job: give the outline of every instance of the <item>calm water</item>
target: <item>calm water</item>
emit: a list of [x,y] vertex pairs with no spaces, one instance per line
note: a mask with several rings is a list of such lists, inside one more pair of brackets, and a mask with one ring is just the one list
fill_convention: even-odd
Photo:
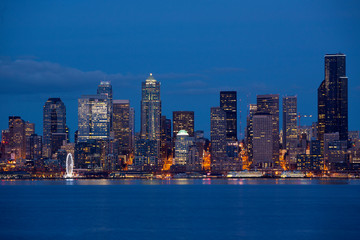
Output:
[[174,180],[170,181],[152,180],[85,180],[67,181],[63,180],[11,181],[0,181],[0,239],[153,239],[360,239],[360,180],[284,180],[262,179],[260,180]]

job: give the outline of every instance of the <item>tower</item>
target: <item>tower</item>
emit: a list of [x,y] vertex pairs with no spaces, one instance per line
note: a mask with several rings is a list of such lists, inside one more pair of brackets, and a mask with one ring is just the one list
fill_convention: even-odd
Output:
[[235,91],[221,91],[220,94],[220,106],[223,111],[225,111],[226,115],[226,139],[229,140],[233,141],[237,141],[237,92]]
[[318,89],[318,137],[321,143],[322,149],[324,146],[324,133],[339,133],[339,140],[347,141],[348,137],[348,79],[346,76],[346,58],[345,54],[340,53],[336,54],[325,54],[325,78],[320,85]]
[[[49,98],[46,102],[43,108],[43,157],[47,158],[51,157],[52,153],[56,152],[58,150],[51,146],[55,139],[53,141],[53,135],[58,134],[66,134],[66,109],[64,104],[60,98]],[[57,146],[61,144],[56,144]]]
[[271,131],[272,129],[272,142],[273,146],[272,151],[272,159],[275,164],[275,165],[279,165],[279,150],[280,146],[279,129],[279,94],[269,94],[267,95],[258,95],[257,98],[257,114],[270,114],[272,122]]

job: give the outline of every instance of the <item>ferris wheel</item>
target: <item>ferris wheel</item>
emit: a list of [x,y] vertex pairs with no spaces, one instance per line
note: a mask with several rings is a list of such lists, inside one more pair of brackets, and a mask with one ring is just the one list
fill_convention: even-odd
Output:
[[66,173],[65,178],[71,178],[73,177],[73,173],[74,163],[73,158],[71,153],[70,152],[67,156],[66,161]]

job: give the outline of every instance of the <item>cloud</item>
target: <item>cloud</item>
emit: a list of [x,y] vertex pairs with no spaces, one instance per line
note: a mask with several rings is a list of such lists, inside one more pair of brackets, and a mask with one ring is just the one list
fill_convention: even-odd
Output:
[[98,85],[99,81],[104,80],[111,81],[114,86],[129,86],[132,81],[136,81],[141,79],[141,76],[128,74],[129,75],[117,74],[107,74],[101,71],[82,71],[78,69],[64,66],[59,64],[45,61],[37,61],[33,59],[24,59],[10,60],[3,57],[0,61],[0,80],[2,88],[0,88],[0,93],[3,94],[24,94],[53,92],[69,92],[81,89],[86,89]]

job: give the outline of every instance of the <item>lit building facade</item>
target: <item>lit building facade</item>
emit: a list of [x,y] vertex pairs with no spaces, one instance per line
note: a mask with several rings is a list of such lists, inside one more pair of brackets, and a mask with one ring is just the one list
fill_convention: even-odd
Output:
[[100,95],[105,95],[108,99],[108,111],[110,114],[110,130],[112,130],[113,118],[112,114],[113,112],[113,93],[112,86],[110,82],[111,81],[101,81],[99,86],[98,84],[97,94]]
[[20,118],[22,117],[16,116],[10,116],[9,119],[9,141],[10,139],[9,145],[11,153],[10,159],[17,161],[26,158],[26,137],[25,130],[26,126],[25,121]]
[[[138,159],[137,163],[143,162],[145,164],[157,165],[160,154],[160,147],[161,125],[161,111],[160,88],[160,83],[150,74],[146,81],[142,83],[142,89],[141,112],[141,141],[137,141],[135,148],[139,147],[135,154],[135,158]],[[136,155],[141,154],[143,155]]]
[[188,133],[190,137],[194,137],[194,112],[192,111],[174,111],[173,114],[173,137],[176,138],[178,133],[180,130],[184,130]]
[[52,144],[52,135],[57,133],[64,134],[66,133],[66,108],[64,104],[60,98],[49,98],[45,103],[43,110],[43,156],[46,158],[50,158],[52,154],[59,149],[52,149],[51,142]]
[[86,141],[90,139],[107,139],[110,135],[110,116],[108,104],[109,104],[108,99],[105,95],[83,95],[78,101],[78,142],[82,142]]
[[193,143],[193,137],[190,137],[186,130],[180,130],[177,134],[175,142],[175,157],[173,160],[173,165],[186,165],[188,161],[189,148]]

